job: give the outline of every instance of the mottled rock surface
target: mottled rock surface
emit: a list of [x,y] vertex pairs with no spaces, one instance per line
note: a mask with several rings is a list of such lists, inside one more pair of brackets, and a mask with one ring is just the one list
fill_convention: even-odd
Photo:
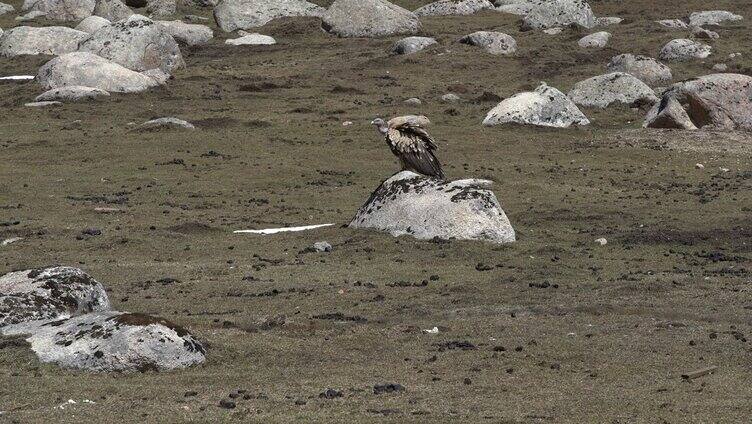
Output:
[[563,128],[568,127],[574,124],[587,126],[590,122],[571,100],[559,90],[542,83],[535,91],[519,93],[502,101],[488,113],[484,120],[482,125],[491,126],[509,124],[516,124]]
[[323,16],[323,28],[327,31],[342,37],[366,37],[373,38],[404,34],[414,34],[421,30],[421,23],[415,14],[401,7],[384,0],[336,0]]

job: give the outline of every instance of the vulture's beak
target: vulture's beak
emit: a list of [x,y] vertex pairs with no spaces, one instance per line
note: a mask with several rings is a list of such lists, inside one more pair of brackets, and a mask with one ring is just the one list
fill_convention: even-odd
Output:
[[369,123],[372,125],[376,125],[376,120],[373,120]]

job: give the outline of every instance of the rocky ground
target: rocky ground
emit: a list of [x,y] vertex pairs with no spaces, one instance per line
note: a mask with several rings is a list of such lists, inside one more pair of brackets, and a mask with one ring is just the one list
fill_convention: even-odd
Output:
[[[279,19],[256,31],[276,38],[276,46],[227,46],[223,40],[237,36],[217,30],[208,46],[180,47],[186,64],[166,86],[138,94],[112,94],[107,100],[44,108],[23,107],[43,91],[37,83],[0,83],[0,240],[23,238],[0,247],[0,273],[61,263],[83,269],[104,284],[113,308],[159,315],[190,330],[208,349],[205,364],[169,373],[95,374],[40,364],[21,337],[0,338],[0,422],[290,422],[454,421],[519,422],[742,422],[749,421],[752,291],[752,135],[744,132],[653,130],[641,129],[648,107],[612,106],[603,110],[581,108],[592,124],[577,128],[482,127],[481,121],[500,99],[537,88],[541,80],[567,93],[578,81],[605,73],[610,58],[624,52],[656,57],[664,44],[689,32],[660,27],[653,20],[687,17],[693,11],[725,8],[746,18],[714,29],[720,35],[709,58],[671,64],[675,82],[711,73],[714,64],[726,63],[729,71],[752,76],[752,6],[732,0],[699,1],[591,1],[595,15],[624,17],[603,49],[582,49],[577,41],[596,30],[566,29],[558,35],[519,31],[519,17],[488,10],[471,16],[422,17],[423,33],[440,41],[414,56],[390,56],[389,49],[398,38],[340,39],[322,32],[318,18]],[[519,240],[502,246],[480,242],[424,241],[344,227],[378,184],[398,170],[392,155],[369,123],[372,118],[418,112],[430,117],[448,178],[489,178]],[[496,57],[455,40],[480,30],[504,32],[516,38],[516,54]],[[34,75],[50,56],[0,58],[0,75]],[[188,120],[197,130],[134,131],[136,124],[166,115]],[[325,223],[336,226],[304,232],[269,235],[233,234],[233,230]],[[682,374],[717,366],[712,374],[684,380]],[[211,16],[211,10],[181,7],[178,13]],[[0,16],[0,29],[16,25],[13,13]],[[310,252],[319,240],[331,243],[332,252]],[[404,0],[395,3],[412,10],[428,1]],[[439,100],[449,91],[461,97],[456,103]],[[411,96],[424,100],[420,107],[403,104]]]

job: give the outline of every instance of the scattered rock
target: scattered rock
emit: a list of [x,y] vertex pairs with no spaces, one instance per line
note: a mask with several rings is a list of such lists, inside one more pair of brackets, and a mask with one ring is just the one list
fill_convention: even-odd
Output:
[[583,48],[602,48],[606,46],[612,34],[603,31],[592,34],[588,35],[582,38],[578,41],[578,45]]
[[452,103],[460,101],[461,99],[459,96],[453,93],[449,93],[442,95],[441,100],[444,102],[448,103]]
[[623,21],[623,19],[618,17],[598,17],[595,21],[595,26],[604,27],[619,24]]
[[227,39],[224,43],[237,46],[242,45],[271,45],[276,44],[276,40],[272,37],[256,33],[252,34],[248,34],[236,39]]
[[195,126],[187,121],[172,117],[164,117],[147,121],[137,127],[136,130],[141,131],[155,131],[163,129],[179,129],[196,130]]
[[688,39],[676,39],[667,43],[661,50],[658,57],[663,60],[680,62],[687,61],[694,59],[702,59],[708,57],[711,53],[711,47],[707,45]]
[[373,394],[378,395],[384,394],[391,393],[405,392],[405,387],[400,384],[396,383],[388,383],[386,384],[373,385]]
[[180,50],[176,41],[163,27],[150,19],[140,15],[133,15],[126,19],[100,29],[79,45],[79,51],[92,53],[119,64],[134,71],[145,71],[158,68],[168,73],[185,66]]
[[213,31],[207,26],[199,24],[190,24],[177,20],[173,21],[156,21],[156,23],[164,28],[166,32],[170,34],[175,40],[190,46],[202,45],[208,43],[213,37]]
[[229,399],[221,399],[219,403],[219,407],[226,409],[232,409],[236,408],[236,403],[233,401]]
[[349,225],[350,228],[363,229],[374,229],[387,232],[396,237],[407,234],[419,239],[442,239],[481,240],[497,243],[507,243],[515,241],[515,232],[494,194],[488,188],[492,182],[473,179],[451,181],[443,181],[424,177],[409,171],[402,171],[385,180],[359,210]]
[[622,54],[612,58],[607,66],[607,70],[611,72],[622,72],[627,73],[636,77],[649,85],[654,85],[668,82],[672,80],[673,76],[670,68],[654,59],[649,57],[639,55],[627,54]]
[[420,51],[431,45],[438,43],[434,38],[426,37],[406,37],[396,42],[393,46],[391,51],[395,54],[412,54]]
[[516,52],[517,46],[515,39],[509,35],[499,32],[479,31],[462,37],[459,41],[461,43],[476,46],[484,48],[488,53],[498,55],[507,55]]
[[727,73],[720,73],[703,76],[676,84],[664,93],[662,101],[654,109],[650,111],[646,120],[647,126],[655,127],[656,117],[664,113],[665,109],[672,108],[678,111],[676,105],[669,100],[674,99],[686,113],[692,124],[698,128],[710,128],[718,130],[732,130],[736,129],[752,131],[752,77],[746,75]]
[[320,241],[322,242],[318,242],[314,243],[313,248],[316,252],[331,252],[333,248],[332,249],[332,245],[325,241]]
[[681,20],[677,19],[669,19],[665,20],[660,20],[655,22],[664,27],[672,29],[684,29],[688,28],[688,24],[685,22]]
[[62,319],[97,311],[107,310],[110,306],[107,295],[102,285],[80,269],[61,266],[11,272],[0,277],[0,328],[15,324],[41,320]]
[[692,27],[692,36],[697,39],[703,39],[712,40],[719,39],[720,35],[716,32],[707,30],[700,27]]
[[5,3],[1,3],[0,1],[0,16],[4,15],[5,14],[10,13],[15,11],[15,8],[11,5]]
[[417,9],[413,12],[418,16],[431,16],[454,15],[470,15],[486,9],[493,9],[494,5],[488,0],[463,0],[459,1],[455,0],[442,0],[428,4]]
[[130,16],[134,15],[133,11],[120,0],[97,0],[96,6],[94,10],[94,15],[102,17],[112,22],[114,22],[129,18]]
[[568,94],[569,98],[576,104],[588,107],[604,108],[614,103],[621,103],[631,105],[651,105],[658,101],[654,91],[643,82],[632,75],[620,72],[615,72],[590,78],[577,83]]
[[695,168],[701,170],[705,168],[706,167],[702,164],[700,163],[696,163],[698,164],[695,164]]
[[661,103],[657,104],[649,111],[644,123],[642,127],[651,128],[676,129],[694,130],[698,128],[693,124],[686,111],[678,101],[674,98],[669,96],[662,99]]
[[555,28],[551,28],[543,30],[544,33],[550,35],[555,35],[559,34],[563,32],[563,28],[559,27],[553,27]]
[[39,27],[19,26],[5,31],[0,37],[0,56],[7,57],[13,57],[23,55],[58,55],[71,52],[76,51],[80,42],[88,38],[90,34],[65,27],[56,26],[44,27]]
[[413,34],[419,32],[421,28],[421,23],[415,14],[403,8],[384,0],[335,0],[324,15],[322,25],[325,30],[341,37],[383,37],[404,34]]
[[48,102],[52,101],[65,102],[70,102],[87,101],[99,99],[103,97],[109,97],[110,95],[107,91],[96,88],[81,86],[66,86],[66,87],[51,89],[40,95],[34,100],[37,102]]
[[602,246],[606,245],[607,243],[607,239],[605,238],[599,238],[595,240],[595,242]]
[[568,127],[573,124],[582,125],[588,125],[590,122],[571,100],[559,90],[542,83],[535,91],[519,93],[502,101],[488,113],[482,125],[490,126],[508,124],[519,124],[563,128]]
[[689,18],[690,25],[695,26],[706,26],[710,25],[715,26],[719,26],[726,22],[734,22],[743,20],[742,16],[734,14],[728,11],[714,10],[716,11],[705,11],[692,13]]
[[717,72],[725,72],[728,70],[728,66],[726,64],[722,63],[717,63],[719,64],[715,64],[712,69]]
[[43,101],[39,102],[35,102],[25,103],[24,106],[27,107],[44,107],[57,106],[61,106],[63,102],[55,101]]
[[66,319],[9,325],[2,330],[5,335],[30,334],[26,341],[31,342],[31,348],[42,362],[55,364],[66,369],[75,369],[102,372],[130,372],[163,371],[178,369],[201,363],[205,360],[205,347],[186,330],[164,319],[142,314],[112,311],[104,311],[91,313]]
[[418,106],[422,105],[422,101],[418,98],[409,98],[404,101],[404,104],[412,106]]
[[39,69],[37,79],[44,89],[51,89],[72,86],[83,86],[101,89],[105,91],[127,93],[140,92],[159,85],[157,81],[147,76],[133,71],[94,54],[85,52],[75,52],[62,55],[53,59]]
[[153,18],[165,18],[174,15],[176,12],[177,7],[176,0],[147,0],[147,4],[146,9],[147,13]]
[[323,8],[303,0],[223,0],[214,8],[214,16],[218,26],[225,32],[230,32],[239,29],[250,29],[260,27],[275,19],[284,17],[305,16],[312,16],[319,17],[325,12]]
[[595,17],[590,6],[586,0],[527,0],[531,7],[528,13],[524,15],[522,25],[522,30],[543,29],[576,25],[586,28],[591,28],[595,26]]
[[328,388],[325,391],[319,394],[319,398],[326,399],[333,399],[341,397],[343,397],[343,395],[342,391],[334,389]]
[[111,22],[103,17],[97,16],[92,15],[84,19],[76,26],[76,30],[92,34],[102,28],[111,24]]
[[21,237],[13,237],[2,240],[0,243],[0,246],[6,246],[19,241],[23,240],[23,238]]

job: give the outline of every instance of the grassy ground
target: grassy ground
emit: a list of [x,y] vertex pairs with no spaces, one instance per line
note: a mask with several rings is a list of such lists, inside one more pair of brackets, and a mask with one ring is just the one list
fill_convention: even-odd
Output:
[[[424,32],[441,43],[409,58],[387,54],[394,40],[339,40],[321,32],[316,19],[279,20],[258,31],[278,38],[277,46],[246,48],[225,46],[222,32],[209,46],[183,50],[188,65],[165,88],[138,95],[116,95],[104,102],[40,109],[22,107],[42,91],[36,83],[0,85],[0,239],[19,236],[25,240],[0,248],[0,272],[59,263],[80,266],[104,284],[116,309],[157,314],[190,328],[210,349],[205,365],[165,374],[101,375],[67,371],[39,363],[27,348],[4,340],[0,347],[0,422],[291,422],[446,422],[743,422],[749,420],[752,255],[752,136],[745,134],[640,130],[644,111],[621,107],[585,112],[594,123],[585,129],[484,128],[479,123],[495,102],[479,99],[485,91],[504,98],[544,81],[566,92],[578,81],[603,72],[610,57],[627,51],[654,56],[665,42],[687,34],[658,28],[651,20],[686,16],[696,10],[728,8],[747,20],[721,28],[710,59],[672,66],[676,81],[709,73],[713,64],[726,61],[733,72],[752,74],[752,6],[736,1],[603,1],[591,2],[598,16],[623,16],[606,50],[585,53],[575,42],[586,33],[571,29],[557,36],[518,31],[517,17],[489,12],[473,16],[424,18]],[[519,235],[519,242],[504,246],[465,242],[434,243],[342,228],[380,182],[397,170],[394,158],[368,123],[373,118],[412,112],[429,115],[449,178],[480,177],[495,180],[494,190]],[[503,30],[518,39],[518,54],[496,58],[454,41],[473,30]],[[133,123],[173,115],[197,124],[198,132],[130,132]],[[334,228],[271,236],[233,235],[231,230],[337,222]],[[0,75],[31,74],[49,58],[33,57],[0,60]],[[685,382],[681,373],[718,365],[716,374]],[[335,246],[329,254],[300,253],[321,239]],[[374,384],[401,383],[405,392],[375,395]],[[242,389],[235,410],[219,408],[219,401]],[[456,104],[441,103],[438,97],[452,90],[464,99]],[[83,228],[100,228],[103,235],[78,241]],[[425,105],[410,109],[402,100],[420,96]],[[318,397],[329,387],[344,395],[331,400]],[[13,16],[3,16],[0,28],[14,26]],[[95,207],[115,207],[121,212],[102,214]],[[167,276],[179,280],[168,285],[154,282]],[[417,7],[426,1],[401,1],[402,6]],[[421,331],[437,326],[438,335]]]

